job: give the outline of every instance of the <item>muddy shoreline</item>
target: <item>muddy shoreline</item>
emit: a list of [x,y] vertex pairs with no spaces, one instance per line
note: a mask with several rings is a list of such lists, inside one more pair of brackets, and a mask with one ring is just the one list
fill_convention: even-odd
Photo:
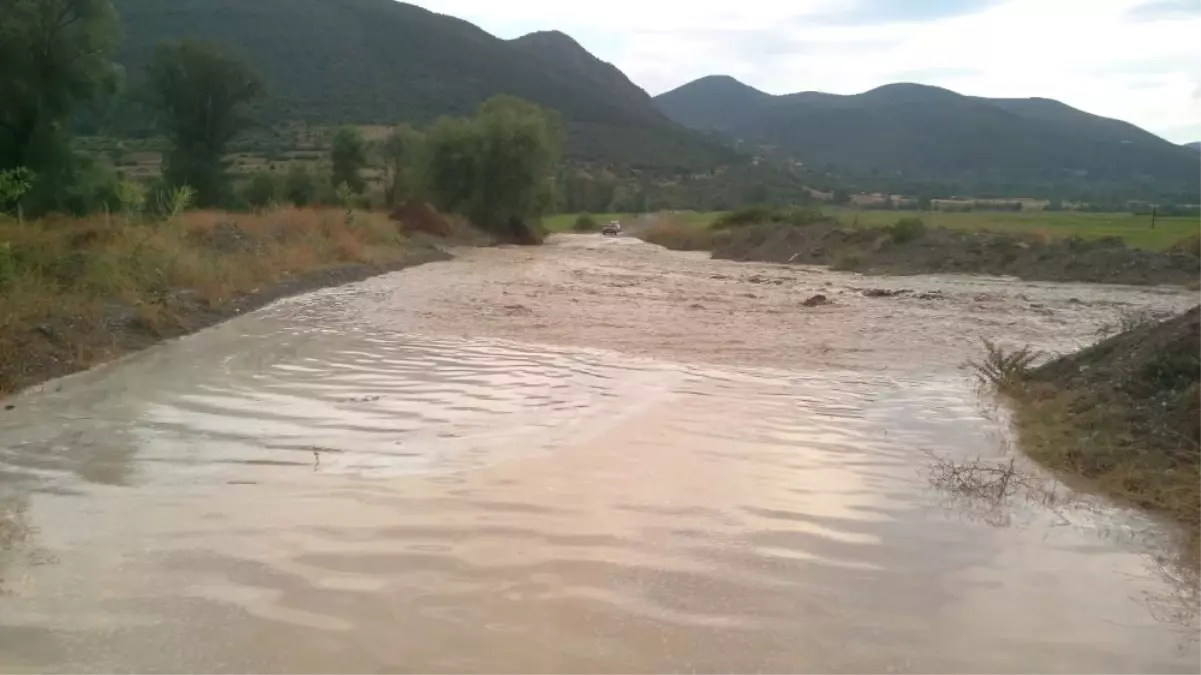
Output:
[[1024,452],[1050,469],[1089,478],[1104,492],[1167,515],[1188,527],[1195,540],[1201,527],[1201,413],[1199,409],[1201,334],[1201,307],[1196,307],[1161,322],[1141,321],[1097,343],[1036,367],[1015,384],[999,387],[1014,401],[1015,423]]
[[432,262],[449,260],[452,255],[431,241],[415,242],[402,258],[385,265],[347,264],[318,269],[239,295],[215,307],[199,303],[186,288],[178,291],[166,301],[171,322],[153,326],[140,319],[131,307],[116,302],[107,307],[100,322],[81,316],[60,316],[9,336],[17,345],[18,360],[0,363],[0,400],[41,383],[94,367],[103,363],[147,348],[161,342],[193,333],[265,306],[280,299],[324,288],[357,282],[376,276]]
[[1055,239],[1033,234],[1026,236],[993,232],[964,232],[926,226],[916,219],[903,219],[893,226],[872,228],[846,228],[831,220],[800,226],[778,223],[754,225],[715,231],[698,238],[694,232],[651,232],[647,240],[671,248],[710,250],[713,258],[738,261],[817,265],[878,276],[904,276],[930,274],[964,274],[1013,277],[1028,281],[1073,282],[1150,286],[1169,285],[1196,287],[1201,276],[1201,260],[1182,245],[1165,252],[1131,248],[1115,237],[1092,240],[1077,238]]

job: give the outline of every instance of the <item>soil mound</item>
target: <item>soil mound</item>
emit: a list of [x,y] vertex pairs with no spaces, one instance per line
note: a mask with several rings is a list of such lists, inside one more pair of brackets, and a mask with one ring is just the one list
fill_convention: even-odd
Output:
[[1029,373],[1018,414],[1019,429],[1031,455],[1051,465],[1097,479],[1102,487],[1140,503],[1172,514],[1179,520],[1197,526],[1201,515],[1201,306],[1165,321],[1141,323],[1083,350],[1037,367]]
[[938,273],[970,273],[1009,276],[1042,281],[1071,281],[1144,285],[1195,284],[1201,275],[1201,260],[1181,251],[1160,252],[1129,248],[1118,238],[1087,240],[1076,238],[1049,240],[1037,237],[987,232],[963,232],[940,228],[927,228],[918,221],[901,221],[890,227],[854,229],[841,227],[831,220],[804,226],[771,224],[734,228],[714,238],[713,258],[734,260],[827,265],[867,273],[900,275]]
[[1133,421],[1147,432],[1143,438],[1166,433],[1164,440],[1175,446],[1182,440],[1191,441],[1191,452],[1184,458],[1194,464],[1201,463],[1201,386],[1201,306],[1160,323],[1146,322],[1085,349],[1050,362],[1034,370],[1031,375],[1032,381],[1054,383],[1060,388],[1089,392],[1098,399],[1122,399],[1139,410],[1139,419]]

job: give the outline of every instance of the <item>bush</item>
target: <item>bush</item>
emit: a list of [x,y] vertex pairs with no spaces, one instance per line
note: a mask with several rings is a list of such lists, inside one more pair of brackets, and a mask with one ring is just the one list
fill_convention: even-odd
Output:
[[22,197],[31,190],[34,182],[34,174],[25,167],[18,167],[10,170],[0,171],[0,212],[6,211],[19,202]]
[[921,237],[927,232],[927,228],[923,221],[919,218],[902,218],[892,225],[885,228],[893,242],[900,244],[911,242]]
[[298,207],[304,207],[316,203],[319,197],[317,181],[311,172],[303,165],[296,164],[290,167],[284,181],[283,194],[284,199]]
[[1185,237],[1173,243],[1169,249],[1169,252],[1201,258],[1201,235],[1195,234]]
[[272,205],[277,202],[280,189],[279,181],[275,175],[269,172],[258,172],[253,175],[243,187],[241,196],[247,206],[253,209],[261,209]]
[[346,185],[356,195],[362,194],[366,189],[366,181],[361,172],[368,167],[368,145],[358,127],[344,126],[337,130],[331,142],[330,156],[331,168],[331,184],[335,186]]
[[1003,393],[1014,394],[1027,379],[1032,365],[1040,356],[1038,352],[1026,347],[1010,351],[984,338],[983,343],[985,354],[981,360],[968,362],[980,386],[990,386]]
[[774,208],[764,207],[750,207],[726,214],[717,219],[711,226],[715,229],[723,229],[762,224],[785,224],[797,226],[803,226],[824,221],[825,217],[820,210],[811,208],[799,207]]
[[539,243],[544,233],[539,218],[554,201],[552,176],[561,156],[562,128],[556,113],[511,96],[497,96],[483,103],[473,118],[441,118],[429,131],[423,146],[426,189],[438,210],[465,215],[473,224],[504,240],[527,244]]
[[590,232],[599,229],[598,223],[595,220],[589,213],[581,213],[575,220],[572,227],[573,230],[579,232]]

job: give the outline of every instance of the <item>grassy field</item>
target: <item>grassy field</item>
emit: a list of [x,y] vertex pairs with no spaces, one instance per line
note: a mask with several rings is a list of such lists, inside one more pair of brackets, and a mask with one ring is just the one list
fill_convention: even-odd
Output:
[[[1154,250],[1164,250],[1184,237],[1198,233],[1201,223],[1196,217],[1157,217],[1155,229],[1150,228],[1150,217],[1125,213],[1095,213],[1030,211],[1016,212],[978,212],[958,213],[934,211],[911,214],[922,219],[928,226],[970,231],[990,231],[1012,233],[1042,233],[1053,238],[1076,236],[1087,239],[1096,239],[1113,236],[1123,239],[1129,246]],[[871,227],[889,225],[910,214],[903,212],[877,211],[853,211],[844,209],[827,211],[845,223]]]
[[[894,223],[900,218],[919,217],[929,226],[968,231],[984,231],[1040,234],[1053,238],[1076,236],[1087,239],[1096,239],[1113,236],[1123,239],[1129,246],[1154,250],[1164,250],[1176,242],[1201,230],[1201,221],[1194,217],[1158,217],[1154,230],[1150,226],[1150,217],[1123,213],[1092,213],[1035,211],[1017,212],[971,212],[967,213],[931,212],[861,211],[848,209],[824,209],[828,214],[849,226],[876,227]],[[701,228],[709,225],[721,216],[721,212],[678,211],[672,215],[672,220],[680,226]],[[545,223],[550,231],[570,231],[577,214],[558,214],[545,219]],[[629,220],[631,214],[593,214],[599,223],[612,219]]]

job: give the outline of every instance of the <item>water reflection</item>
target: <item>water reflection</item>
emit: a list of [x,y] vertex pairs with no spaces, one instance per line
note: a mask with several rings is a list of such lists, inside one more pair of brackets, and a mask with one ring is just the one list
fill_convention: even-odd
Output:
[[[1177,627],[1180,632],[1182,653],[1197,642],[1201,621],[1201,561],[1198,557],[1197,532],[1132,513],[1118,522],[1112,522],[1112,507],[1092,496],[1069,490],[1046,473],[1015,456],[998,459],[956,459],[929,453],[924,473],[948,513],[999,528],[1014,527],[1072,527],[1094,537],[1100,542],[1111,542],[1139,552],[1143,557],[1146,576],[1160,581],[1155,589],[1141,592],[1136,600],[1155,620]],[[1106,546],[1099,542],[1094,548],[1104,550]]]
[[[690,325],[650,310],[695,279],[685,257],[660,286],[624,286],[625,310],[603,301],[585,311],[547,284],[580,273],[589,281],[614,260],[538,259],[544,252],[497,250],[476,276],[456,276],[437,266],[288,302],[18,398],[19,415],[0,416],[0,487],[8,545],[0,559],[7,594],[0,596],[0,669],[28,671],[477,671],[546,672],[681,671],[1195,671],[1197,648],[1178,649],[1178,635],[1129,600],[1174,593],[1170,580],[1145,574],[1146,547],[1096,532],[1146,530],[1146,520],[1099,502],[1090,513],[1020,496],[1012,476],[995,493],[1012,506],[1008,528],[944,515],[921,472],[931,454],[955,462],[1003,459],[1004,445],[978,410],[964,378],[946,367],[804,368],[782,356],[800,339],[775,325],[766,339],[746,333],[770,320],[725,312]],[[639,353],[671,360],[523,340],[537,322],[570,316],[585,321],[600,334],[647,345]],[[533,309],[530,316],[463,315],[463,302],[508,292]],[[543,331],[549,339],[582,340],[589,331],[564,325]],[[726,328],[727,344],[710,344],[716,327]],[[459,332],[433,330],[457,315]]]

